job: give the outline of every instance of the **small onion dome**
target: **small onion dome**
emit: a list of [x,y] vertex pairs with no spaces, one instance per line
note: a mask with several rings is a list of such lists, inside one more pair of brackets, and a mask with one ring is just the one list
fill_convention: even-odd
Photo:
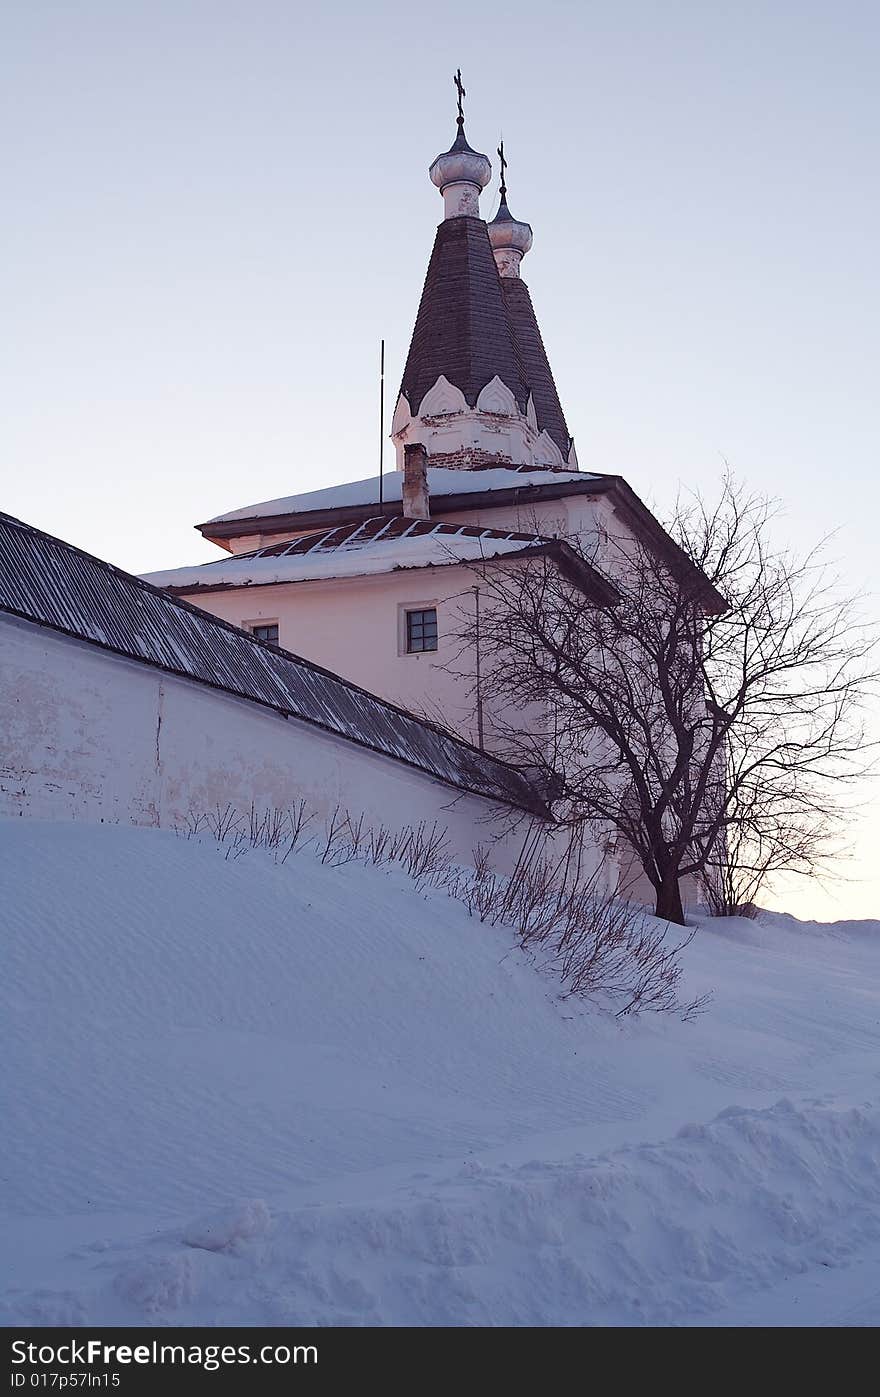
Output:
[[444,196],[447,218],[459,215],[479,216],[479,193],[488,183],[491,177],[491,165],[488,157],[473,150],[469,145],[465,136],[463,122],[460,121],[456,139],[448,151],[437,156],[429,168],[429,177]]
[[432,181],[442,193],[446,186],[453,183],[470,183],[476,185],[480,190],[487,185],[491,177],[491,165],[488,157],[473,150],[468,144],[462,123],[459,127],[456,139],[448,151],[437,156],[430,167],[429,174]]
[[518,276],[520,259],[531,249],[533,238],[531,226],[513,218],[507,205],[506,198],[503,194],[501,203],[495,218],[487,224],[489,238],[500,274],[504,276]]

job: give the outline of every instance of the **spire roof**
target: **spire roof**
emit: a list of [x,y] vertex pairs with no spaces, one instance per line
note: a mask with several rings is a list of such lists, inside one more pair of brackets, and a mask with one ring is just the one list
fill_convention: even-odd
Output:
[[[462,391],[469,406],[474,407],[481,390],[497,375],[512,393],[523,414],[532,395],[539,430],[546,430],[565,456],[569,450],[571,439],[527,285],[516,275],[500,276],[493,250],[493,232],[499,232],[497,218],[489,225],[475,217],[456,217],[439,224],[400,387],[415,415],[423,399],[441,375]],[[530,246],[531,229],[511,219],[512,230],[526,229]]]
[[513,336],[485,222],[477,218],[461,216],[443,221],[437,231],[401,385],[413,414],[441,374],[459,389],[472,408],[485,385],[497,375],[513,394],[521,411],[526,412],[529,392],[521,359]]
[[519,279],[520,261],[532,245],[532,227],[514,218],[507,203],[506,160],[503,140],[497,149],[501,167],[500,208],[489,225],[479,217],[479,194],[492,171],[487,157],[472,150],[464,134],[463,93],[460,71],[454,76],[458,95],[457,137],[451,149],[434,160],[429,175],[444,197],[446,218],[438,227],[401,384],[401,392],[413,417],[420,416],[421,403],[442,377],[460,391],[469,407],[474,409],[481,391],[497,377],[512,396],[522,416],[528,416],[531,397],[539,432],[546,431],[567,463],[571,441],[527,287]]
[[513,331],[529,388],[532,396],[539,429],[546,430],[565,455],[568,451],[571,439],[527,285],[520,277],[499,277],[508,319]]

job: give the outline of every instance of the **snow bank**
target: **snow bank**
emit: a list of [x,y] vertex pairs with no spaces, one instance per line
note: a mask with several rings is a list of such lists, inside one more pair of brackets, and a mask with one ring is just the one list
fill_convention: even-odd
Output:
[[262,1200],[244,1200],[232,1206],[208,1215],[188,1225],[183,1231],[182,1238],[187,1245],[210,1251],[227,1251],[235,1249],[244,1242],[263,1235],[269,1230],[270,1218],[266,1203]]
[[691,1025],[669,1018],[623,1025],[556,997],[556,987],[518,953],[502,930],[482,927],[440,893],[422,898],[403,877],[357,866],[324,868],[306,854],[279,868],[261,854],[226,862],[217,851],[157,831],[8,822],[0,828],[6,1160],[3,1189],[1,1315],[7,1324],[596,1323],[874,1322],[880,1317],[880,1129],[876,1067],[880,1045],[880,937],[859,929],[803,927],[785,919],[706,926],[687,950],[688,995],[716,990],[711,1011]]
[[880,1245],[880,1112],[813,1107],[799,1110],[786,1100],[762,1112],[731,1108],[708,1125],[683,1127],[678,1138],[656,1146],[638,1146],[596,1158],[490,1167],[470,1163],[424,1192],[411,1189],[375,1202],[280,1212],[273,1221],[269,1242],[242,1237],[230,1262],[193,1269],[186,1254],[169,1236],[148,1245],[142,1259],[124,1262],[116,1278],[90,1302],[118,1324],[154,1315],[174,1323],[195,1323],[206,1308],[219,1322],[304,1325],[665,1325],[714,1319],[737,1300],[818,1268],[843,1268],[871,1243]]

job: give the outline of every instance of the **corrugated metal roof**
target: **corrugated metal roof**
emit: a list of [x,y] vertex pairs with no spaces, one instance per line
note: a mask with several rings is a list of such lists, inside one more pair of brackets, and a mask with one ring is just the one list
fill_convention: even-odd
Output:
[[220,689],[320,727],[349,740],[413,766],[454,787],[546,815],[544,799],[521,772],[312,663],[274,647],[117,568],[4,514],[0,514],[0,609],[163,670]]

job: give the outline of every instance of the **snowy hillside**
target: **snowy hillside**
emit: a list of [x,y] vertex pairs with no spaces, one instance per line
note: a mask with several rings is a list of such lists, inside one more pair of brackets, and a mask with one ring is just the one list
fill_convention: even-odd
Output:
[[402,874],[350,865],[331,869],[300,853],[281,868],[259,852],[228,862],[216,848],[145,830],[6,821],[0,828],[3,948],[4,1169],[0,1314],[5,1323],[310,1324],[878,1323],[880,1310],[880,923],[809,925],[781,917],[706,925],[685,953],[688,996],[715,990],[709,1011],[691,1024],[666,1015],[619,1022],[569,1000],[496,929],[483,928],[443,893],[419,894]]

